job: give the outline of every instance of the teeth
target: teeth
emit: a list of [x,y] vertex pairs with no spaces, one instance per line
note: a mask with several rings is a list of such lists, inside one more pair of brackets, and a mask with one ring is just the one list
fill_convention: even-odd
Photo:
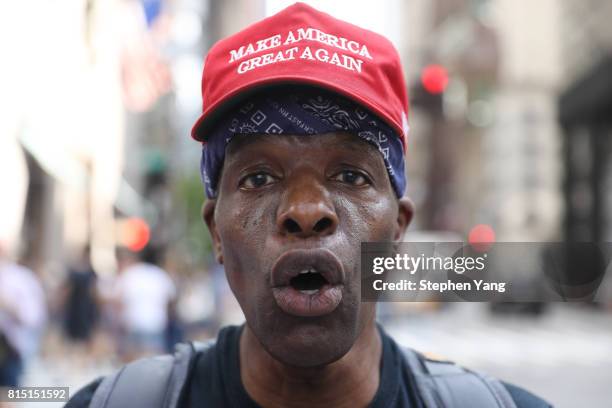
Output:
[[312,268],[308,268],[310,269],[305,269],[299,272],[299,274],[314,273],[316,273],[316,270]]
[[303,294],[310,295],[316,294],[319,290],[317,289],[313,289],[315,290],[301,290],[299,291]]

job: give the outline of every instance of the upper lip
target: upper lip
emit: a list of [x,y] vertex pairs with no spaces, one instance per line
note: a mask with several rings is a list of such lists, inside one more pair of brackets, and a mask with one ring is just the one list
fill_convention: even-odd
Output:
[[308,269],[314,269],[324,277],[330,285],[336,285],[344,282],[344,270],[341,263],[335,255],[327,249],[321,248],[316,249],[296,249],[285,252],[280,256],[276,260],[272,267],[271,274],[271,281],[272,287],[277,287],[288,286],[292,278],[296,276],[302,271]]

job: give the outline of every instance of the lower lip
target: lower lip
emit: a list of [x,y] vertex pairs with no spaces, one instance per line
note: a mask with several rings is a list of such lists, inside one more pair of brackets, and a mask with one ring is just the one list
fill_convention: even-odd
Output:
[[276,302],[283,311],[291,315],[302,317],[313,317],[325,315],[333,312],[342,300],[342,290],[341,285],[333,285],[326,284],[314,294],[306,294],[290,286],[286,286],[273,288],[273,295]]

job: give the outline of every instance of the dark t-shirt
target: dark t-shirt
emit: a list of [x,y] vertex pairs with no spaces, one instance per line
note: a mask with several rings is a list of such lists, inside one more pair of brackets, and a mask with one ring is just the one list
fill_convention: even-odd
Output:
[[[227,407],[256,408],[260,407],[250,398],[240,379],[239,340],[242,327],[230,326],[222,329],[219,334],[215,345],[206,352],[197,354],[191,371],[185,393],[181,399],[181,407],[189,408],[202,407]],[[383,347],[380,371],[380,384],[370,407],[375,408],[425,408],[418,395],[415,384],[408,370],[399,346],[380,328]],[[504,383],[504,385],[513,397],[518,408],[550,408],[549,404],[521,388]],[[88,406],[92,396],[100,381],[98,379],[79,391],[66,406],[66,408],[83,408]]]

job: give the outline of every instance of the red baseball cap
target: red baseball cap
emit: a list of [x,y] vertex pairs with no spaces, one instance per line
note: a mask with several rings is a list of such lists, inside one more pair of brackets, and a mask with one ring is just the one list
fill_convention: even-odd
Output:
[[247,95],[269,86],[293,84],[313,85],[333,91],[360,104],[387,122],[397,133],[406,149],[408,101],[405,82],[399,56],[391,42],[381,35],[335,18],[302,3],[296,3],[274,15],[262,20],[231,36],[218,42],[210,49],[205,61],[202,80],[203,113],[192,128],[191,136],[196,140],[205,142],[209,131],[219,117],[233,107]]

